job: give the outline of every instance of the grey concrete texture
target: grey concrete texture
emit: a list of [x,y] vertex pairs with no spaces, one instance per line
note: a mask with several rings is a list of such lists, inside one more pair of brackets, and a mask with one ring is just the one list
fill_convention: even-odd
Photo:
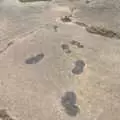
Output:
[[[59,0],[22,3],[16,0],[0,0],[0,119],[5,120],[72,120],[120,120],[120,46],[120,41],[119,37],[104,36],[111,31],[115,34],[119,33],[120,15],[119,0],[92,0],[88,1],[82,0]],[[101,27],[103,28],[92,31],[89,26]],[[72,19],[67,21],[66,18]],[[89,28],[91,32],[86,30]],[[75,21],[79,23],[77,25]]]

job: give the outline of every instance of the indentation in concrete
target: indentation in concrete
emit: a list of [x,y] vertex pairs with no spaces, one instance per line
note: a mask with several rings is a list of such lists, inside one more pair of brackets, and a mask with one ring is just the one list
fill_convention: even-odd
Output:
[[83,44],[82,46],[81,43],[75,40],[70,41],[70,44],[73,45],[74,45],[79,48],[84,48]]
[[66,54],[67,52],[67,54],[71,53],[71,51],[69,47],[70,46],[66,44],[62,44],[61,47]]
[[15,120],[11,117],[10,117],[5,109],[0,109],[0,119],[5,120]]
[[66,92],[62,98],[61,99],[61,103],[63,107],[64,107],[67,114],[71,116],[76,116],[80,111],[79,107],[76,105],[76,94],[75,93],[70,91],[71,92]]
[[85,64],[83,60],[78,60],[75,62],[75,66],[72,70],[72,73],[76,75],[77,75],[81,74],[84,70]]
[[44,58],[44,54],[42,53],[41,53],[37,55],[29,58],[24,62],[27,64],[36,64]]

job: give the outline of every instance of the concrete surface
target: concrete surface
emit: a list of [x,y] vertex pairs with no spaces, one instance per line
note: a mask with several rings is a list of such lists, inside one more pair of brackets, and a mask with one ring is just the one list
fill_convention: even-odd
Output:
[[[120,120],[120,46],[120,39],[105,37],[101,35],[92,34],[86,31],[85,26],[75,24],[74,22],[66,23],[62,22],[59,18],[66,15],[70,16],[72,11],[72,19],[88,25],[100,25],[117,32],[119,31],[120,23],[119,0],[97,0],[92,0],[88,2],[81,0],[72,0],[66,1],[62,0],[52,1],[44,1],[32,3],[21,3],[16,0],[1,0],[0,3],[0,119],[29,120]],[[74,98],[73,102],[66,102],[67,106],[61,103],[62,98],[67,99],[65,96],[67,92],[72,93],[72,97],[67,97],[70,99]],[[71,44],[72,39],[78,42],[85,47],[79,48],[78,46]],[[70,115],[66,109],[70,109],[74,112],[77,108],[79,111],[74,115]],[[77,64],[76,61],[84,61],[85,66],[81,67],[81,63]],[[76,68],[78,72],[80,70],[79,74],[75,74],[71,71]],[[27,65],[27,60],[31,61]],[[68,45],[63,47],[61,47],[62,45]],[[66,52],[69,48],[70,52]],[[42,57],[39,55],[44,54]]]

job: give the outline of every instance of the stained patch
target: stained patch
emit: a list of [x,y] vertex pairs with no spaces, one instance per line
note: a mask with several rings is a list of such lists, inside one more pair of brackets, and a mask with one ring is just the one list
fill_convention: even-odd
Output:
[[107,29],[103,27],[95,26],[87,26],[86,29],[87,32],[100,35],[103,36],[113,38],[113,37],[117,37],[118,36],[117,33],[114,32],[114,31]]
[[61,103],[64,108],[66,113],[71,116],[76,116],[80,111],[79,107],[76,105],[76,94],[73,92],[66,92],[65,94],[61,99]]
[[42,53],[40,54],[39,54],[35,56],[29,58],[24,62],[27,64],[35,64],[42,60],[44,58],[44,54]]
[[31,2],[44,1],[52,1],[50,0],[18,0],[21,2]]
[[88,25],[84,23],[79,21],[77,21],[73,22],[77,25],[78,25],[82,27],[87,27]]
[[77,46],[79,48],[84,48],[84,46],[80,44],[80,42],[73,40],[69,42],[72,43],[70,44]]
[[61,47],[65,53],[71,53],[71,51],[69,47],[70,46],[66,44],[62,44]]
[[113,30],[111,30],[107,28],[100,26],[96,26],[88,25],[82,22],[78,21],[77,21],[73,23],[75,23],[75,24],[85,28],[88,33],[89,31],[89,33],[98,35],[111,38],[115,38],[120,39],[120,32],[117,32]]
[[0,109],[0,119],[5,120],[14,120],[14,119],[10,117],[5,109]]
[[78,60],[75,62],[75,66],[72,70],[72,73],[77,75],[81,74],[84,70],[85,64],[83,60]]

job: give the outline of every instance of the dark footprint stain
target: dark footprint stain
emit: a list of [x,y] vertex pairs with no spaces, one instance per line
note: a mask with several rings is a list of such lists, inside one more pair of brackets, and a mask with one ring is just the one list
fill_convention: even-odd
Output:
[[72,21],[69,16],[65,16],[61,18],[61,21],[64,22],[71,22]]
[[88,25],[82,22],[78,21],[74,22],[75,24],[81,26],[81,27],[85,27],[85,29]]
[[65,53],[71,53],[71,51],[69,47],[70,46],[66,44],[62,44],[61,47]]
[[80,42],[73,40],[69,42],[72,43],[70,44],[77,46],[79,48],[84,48],[84,46],[80,44]]
[[71,116],[76,116],[80,111],[79,107],[76,105],[76,94],[73,92],[66,92],[65,94],[61,99],[61,103],[63,107],[64,107],[67,114]]
[[120,39],[120,32],[117,32],[111,29],[100,26],[98,26],[88,25],[82,22],[78,21],[77,21],[73,23],[76,23],[74,24],[81,26],[81,27],[85,27],[86,31],[92,34],[94,34],[102,36],[111,38],[115,38]]
[[40,54],[39,54],[35,56],[29,58],[24,62],[27,64],[36,64],[37,63],[44,58],[44,54],[42,53]]
[[10,117],[5,109],[0,109],[0,119],[5,120],[14,120],[14,119]]
[[75,66],[72,70],[72,73],[78,75],[82,73],[84,69],[85,65],[84,61],[82,60],[78,60],[75,62]]
[[88,4],[91,2],[88,0],[86,0],[85,3]]

